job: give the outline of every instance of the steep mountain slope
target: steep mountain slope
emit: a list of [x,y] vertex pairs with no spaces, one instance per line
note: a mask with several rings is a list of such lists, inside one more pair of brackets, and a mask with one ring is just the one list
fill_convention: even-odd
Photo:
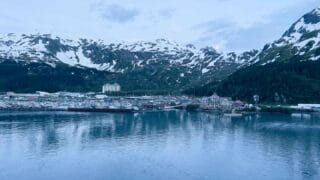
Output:
[[[289,28],[280,39],[268,44],[260,51],[256,57],[243,68],[240,69],[225,80],[221,82],[214,81],[196,89],[197,95],[209,95],[215,92],[223,96],[230,96],[236,99],[240,99],[252,101],[252,96],[256,94],[260,95],[262,101],[267,102],[300,103],[301,102],[320,102],[320,9],[317,8],[302,17]],[[190,89],[188,93],[193,92]]]
[[289,28],[283,35],[280,39],[270,44],[267,44],[262,50],[257,57],[253,59],[251,63],[257,63],[263,65],[274,62],[278,61],[285,62],[289,61],[294,58],[294,59],[307,60],[318,60],[320,57],[320,8],[318,8],[306,14],[302,17]]
[[[192,85],[207,82],[213,79],[223,79],[251,60],[259,52],[255,50],[238,55],[234,53],[223,54],[218,52],[214,49],[209,47],[201,49],[196,49],[193,45],[181,46],[179,44],[164,39],[160,39],[153,42],[140,42],[130,43],[108,44],[101,40],[95,41],[86,39],[74,40],[70,40],[64,39],[50,35],[25,35],[7,34],[0,37],[0,57],[2,62],[15,61],[17,65],[26,66],[32,64],[41,66],[44,64],[53,68],[61,68],[62,63],[70,68],[78,68],[90,72],[94,70],[104,74],[104,79],[100,81],[100,85],[107,82],[117,82],[121,84],[126,91],[141,90],[156,91],[160,89],[164,91],[179,91]],[[6,84],[2,84],[0,91],[7,91]],[[35,87],[27,90],[42,90]],[[19,78],[15,78],[16,84],[19,84]],[[29,72],[36,76],[37,72]],[[92,92],[100,89],[92,88]],[[22,90],[18,88],[9,90]],[[72,87],[66,87],[66,89],[72,89]],[[11,76],[15,76],[14,71]],[[78,91],[78,88],[73,89]]]
[[254,94],[260,95],[262,101],[273,102],[278,96],[282,96],[282,101],[295,102],[315,102],[320,101],[319,73],[320,47],[320,9],[318,8],[303,16],[286,31],[281,38],[267,45],[259,51],[255,50],[239,54],[233,53],[221,53],[210,47],[198,49],[191,45],[184,46],[164,39],[158,39],[153,42],[113,43],[107,43],[101,40],[95,41],[86,39],[70,40],[43,34],[27,35],[8,34],[0,36],[0,70],[4,71],[0,75],[0,91],[15,91],[30,92],[38,90],[55,91],[100,91],[100,87],[105,83],[118,82],[126,92],[176,93],[186,89],[189,94],[208,95],[216,92],[220,95],[247,100],[251,100]]

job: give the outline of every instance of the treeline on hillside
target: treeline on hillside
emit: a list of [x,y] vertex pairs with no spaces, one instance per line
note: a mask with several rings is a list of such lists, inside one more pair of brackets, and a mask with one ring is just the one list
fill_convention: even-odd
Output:
[[[135,71],[128,73],[111,73],[94,69],[74,67],[66,65],[67,64],[58,63],[54,66],[43,63],[30,63],[26,64],[12,60],[6,60],[0,59],[0,92],[6,92],[11,91],[21,93],[32,93],[37,91],[56,92],[60,91],[77,92],[101,92],[103,85],[107,83],[119,83],[124,95],[128,94],[141,95],[176,94],[180,89],[179,84],[175,83],[175,77],[179,76],[180,72],[176,71],[175,74],[158,70],[157,73],[151,73],[147,71]],[[186,77],[180,80],[182,84],[190,84],[189,77]],[[161,75],[166,73],[166,76]]]
[[259,95],[261,102],[265,102],[272,103],[277,101],[285,103],[311,103],[320,102],[320,61],[292,61],[287,63],[272,63],[264,66],[256,65],[242,69],[236,72],[223,81],[219,82],[213,82],[201,87],[194,89],[190,89],[186,92],[187,94],[206,95],[212,95],[214,92],[221,96],[226,96],[246,101],[251,102],[253,95]]
[[108,74],[104,73],[94,70],[86,70],[79,68],[71,67],[63,64],[53,67],[47,64],[41,64],[37,63],[25,64],[18,63],[14,61],[3,61],[0,65],[0,91],[3,92],[11,91],[23,93],[31,93],[37,91],[45,91],[50,92],[65,91],[82,92],[95,91],[100,90]]

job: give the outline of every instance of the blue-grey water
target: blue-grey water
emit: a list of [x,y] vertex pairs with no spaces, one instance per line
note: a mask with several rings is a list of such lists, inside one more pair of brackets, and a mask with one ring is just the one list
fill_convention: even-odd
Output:
[[171,112],[152,112],[137,114],[108,114],[52,112],[19,112],[15,113],[5,112],[0,112],[0,180],[58,180],[71,179],[82,180],[131,179],[135,180],[146,179],[179,179],[186,180],[190,179],[253,180],[293,180],[297,179],[320,180],[320,116],[314,115],[295,116],[278,114],[266,114],[236,118],[231,118],[205,113],[189,113],[181,111]]

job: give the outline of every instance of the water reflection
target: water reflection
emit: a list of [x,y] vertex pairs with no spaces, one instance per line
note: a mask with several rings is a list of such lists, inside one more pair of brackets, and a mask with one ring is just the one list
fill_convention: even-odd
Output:
[[[274,170],[272,166],[268,166],[268,162],[276,167],[283,167],[274,178],[289,179],[315,179],[320,178],[320,122],[318,114],[305,117],[276,114],[269,114],[249,116],[242,118],[230,118],[208,113],[188,113],[180,111],[172,111],[170,112],[150,112],[134,114],[101,114],[79,113],[55,113],[51,112],[43,113],[0,113],[0,120],[0,159],[10,163],[13,158],[4,158],[9,154],[14,154],[17,158],[26,157],[36,159],[50,156],[55,158],[61,153],[78,156],[82,153],[86,153],[98,150],[105,153],[112,152],[117,157],[117,151],[130,153],[124,149],[126,148],[148,152],[157,151],[164,147],[177,147],[181,153],[189,154],[190,162],[200,154],[204,154],[206,156],[201,163],[196,166],[199,173],[203,175],[202,171],[213,164],[207,164],[206,159],[211,162],[220,162],[218,155],[224,156],[224,162],[231,168],[235,164],[244,169],[234,171],[238,177],[246,177],[244,173],[252,173],[251,171],[247,172],[249,168],[263,166],[263,170]],[[261,171],[259,175],[265,175],[267,180],[272,176]],[[213,174],[206,172],[207,178],[211,179]],[[179,153],[174,155],[179,157]],[[253,176],[246,179],[255,178]]]

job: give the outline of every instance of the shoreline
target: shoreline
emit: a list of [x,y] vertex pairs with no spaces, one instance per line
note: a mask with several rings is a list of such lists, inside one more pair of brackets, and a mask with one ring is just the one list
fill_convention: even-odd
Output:
[[247,116],[263,114],[285,114],[289,115],[296,114],[316,114],[320,113],[319,111],[306,110],[296,111],[284,110],[277,111],[273,109],[271,110],[263,110],[256,112],[252,112],[242,111],[235,113],[231,113],[220,111],[214,110],[208,111],[210,110],[197,110],[175,109],[163,109],[155,110],[149,109],[143,110],[121,109],[102,109],[76,108],[74,109],[0,109],[0,113],[3,112],[9,113],[20,112],[36,112],[34,113],[43,112],[60,112],[81,113],[93,113],[100,114],[104,113],[119,114],[130,114],[141,113],[160,112],[181,111],[183,111],[191,113],[202,113],[219,114],[230,117],[236,117]]
[[173,96],[130,96],[124,97],[112,96],[108,96],[104,94],[90,93],[71,93],[67,92],[51,93],[39,92],[35,94],[23,94],[9,93],[0,95],[0,111],[21,111],[25,112],[52,111],[77,112],[108,113],[131,113],[155,111],[163,111],[184,110],[190,112],[204,112],[222,114],[233,117],[255,114],[266,112],[273,113],[284,113],[288,114],[297,113],[309,113],[320,112],[320,104],[308,104],[288,105],[258,104],[254,105],[249,103],[238,100],[233,100],[229,97],[220,97],[215,95],[208,97]]

